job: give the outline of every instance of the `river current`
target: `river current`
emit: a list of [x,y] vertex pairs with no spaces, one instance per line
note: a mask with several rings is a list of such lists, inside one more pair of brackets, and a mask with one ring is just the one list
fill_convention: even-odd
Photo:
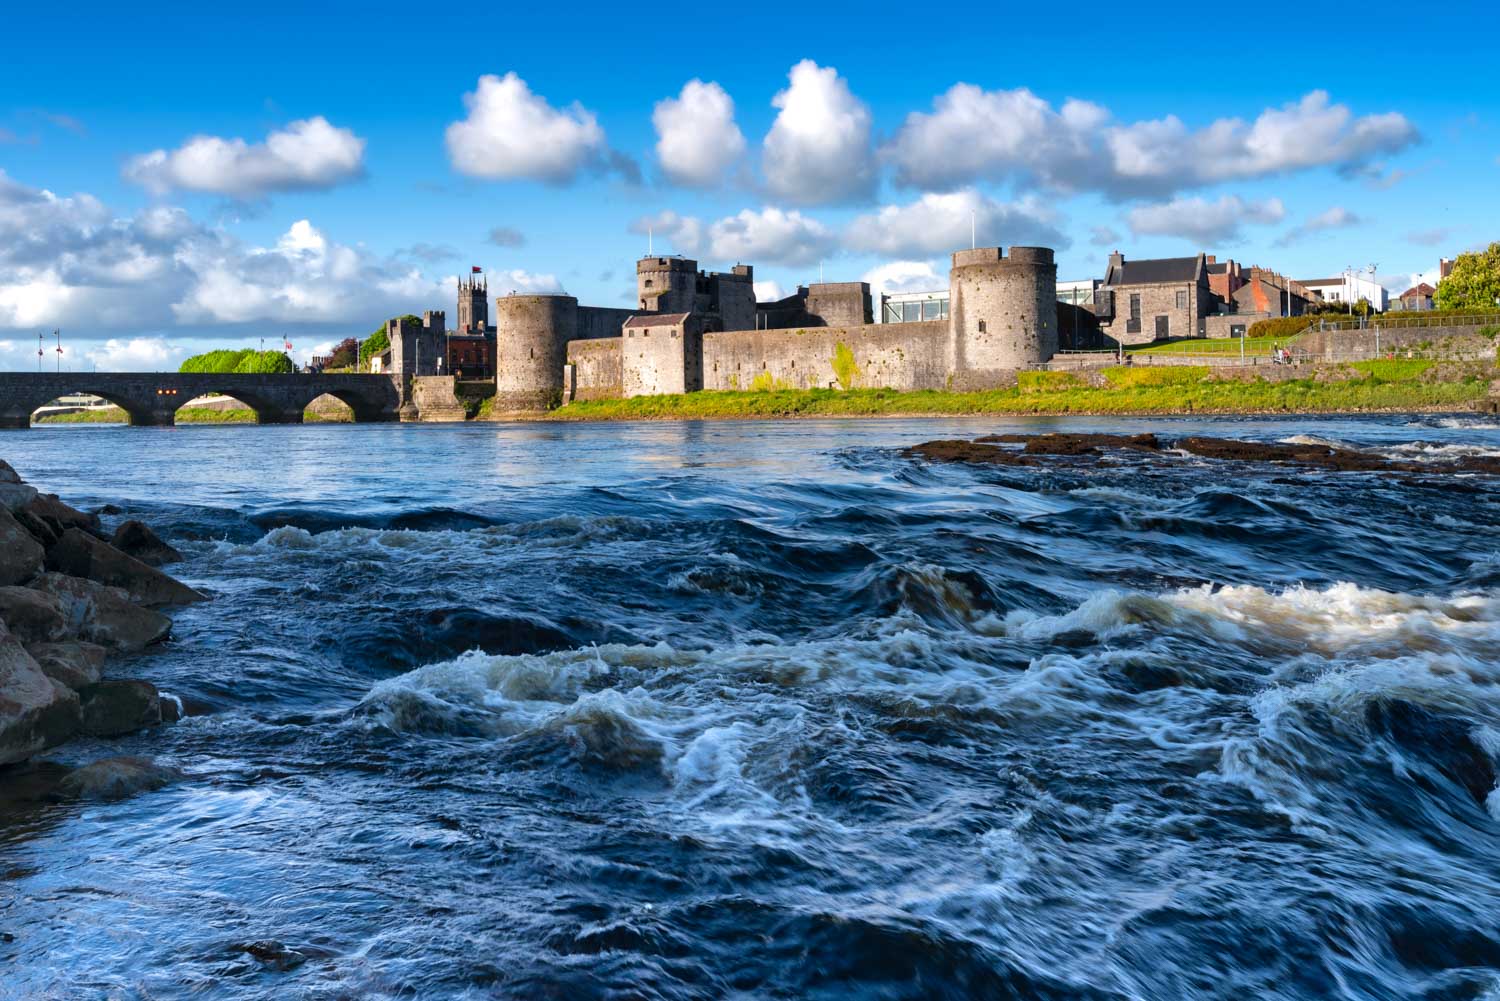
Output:
[[1500,425],[1481,417],[1385,416],[1358,419],[928,420],[560,425],[46,428],[0,435],[0,458],[71,503],[144,519],[189,557],[172,571],[213,598],[178,613],[169,645],[108,672],[151,679],[194,713],[181,722],[115,741],[75,741],[50,754],[62,763],[141,753],[186,770],[185,781],[117,803],[8,803],[0,815],[0,998],[970,998],[1500,999],[1500,484],[1487,477],[1322,472],[1194,459],[979,468],[908,460],[900,447],[930,439],[1046,429],[1206,434],[1274,441],[1309,435],[1411,458],[1500,451]]

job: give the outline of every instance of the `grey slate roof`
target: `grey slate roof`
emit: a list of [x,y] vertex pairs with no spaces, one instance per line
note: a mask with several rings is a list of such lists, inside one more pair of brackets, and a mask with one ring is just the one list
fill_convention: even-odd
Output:
[[631,317],[624,325],[630,327],[649,327],[681,324],[693,314],[685,313],[661,314],[639,314]]
[[1127,261],[1118,267],[1111,266],[1106,277],[1106,284],[1117,286],[1181,281],[1190,282],[1196,279],[1198,257],[1152,259]]

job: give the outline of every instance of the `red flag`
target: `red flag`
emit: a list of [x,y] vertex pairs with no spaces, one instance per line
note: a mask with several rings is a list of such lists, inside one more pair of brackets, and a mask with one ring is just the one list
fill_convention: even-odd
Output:
[[292,344],[289,340],[284,342],[284,350],[290,352],[293,348]]
[[482,273],[482,268],[479,266],[471,266],[471,273],[476,274]]

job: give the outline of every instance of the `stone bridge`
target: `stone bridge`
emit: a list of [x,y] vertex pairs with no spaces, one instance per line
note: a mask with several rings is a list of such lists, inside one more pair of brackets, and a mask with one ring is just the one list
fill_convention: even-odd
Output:
[[235,398],[254,411],[260,424],[301,424],[306,406],[325,393],[352,407],[355,422],[396,421],[403,401],[395,380],[387,375],[347,374],[86,373],[11,373],[0,373],[0,428],[28,428],[34,411],[60,396],[81,393],[97,395],[124,410],[132,426],[172,426],[177,409],[201,395],[220,394]]

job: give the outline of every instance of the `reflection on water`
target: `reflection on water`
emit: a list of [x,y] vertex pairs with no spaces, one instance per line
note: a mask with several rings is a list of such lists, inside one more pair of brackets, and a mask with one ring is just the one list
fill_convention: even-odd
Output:
[[189,781],[115,805],[0,800],[0,997],[502,997],[1493,998],[1500,962],[1496,763],[1500,750],[1500,486],[1479,478],[1329,474],[1193,460],[975,469],[902,460],[903,444],[1003,430],[1090,429],[1284,439],[1303,434],[1433,460],[1500,448],[1500,427],[1463,417],[1354,419],[1034,420],[32,429],[0,439],[0,452],[30,480],[84,505],[113,504],[152,523],[190,555],[180,574],[215,599],[182,612],[170,647],[116,667],[213,709],[170,728],[56,751],[73,763],[108,753],[145,753],[188,770]]

